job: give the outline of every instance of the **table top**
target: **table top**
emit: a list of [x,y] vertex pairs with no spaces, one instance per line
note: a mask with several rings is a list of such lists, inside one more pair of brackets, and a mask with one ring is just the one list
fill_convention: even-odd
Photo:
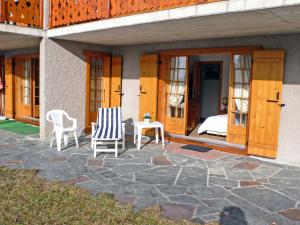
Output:
[[137,126],[140,127],[145,127],[150,128],[154,127],[152,128],[159,127],[163,127],[163,124],[157,121],[152,121],[154,122],[147,123],[143,121],[137,121],[139,122],[134,122],[133,124],[136,128]]

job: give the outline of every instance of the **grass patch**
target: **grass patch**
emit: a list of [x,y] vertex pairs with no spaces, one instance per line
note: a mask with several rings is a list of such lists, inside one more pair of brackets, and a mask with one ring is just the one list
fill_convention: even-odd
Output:
[[15,133],[23,135],[38,134],[39,132],[39,128],[38,126],[34,126],[30,124],[22,123],[24,122],[19,122],[12,120],[3,120],[5,121],[0,121],[0,129],[1,129]]
[[66,224],[80,224],[94,225],[98,224],[105,225],[128,225],[132,224],[151,225],[174,225],[176,224],[189,225],[193,224],[187,221],[174,222],[160,217],[160,213],[158,207],[146,210],[139,213],[133,213],[131,206],[125,206],[121,205],[109,194],[99,195],[95,197],[91,196],[88,191],[76,187],[71,185],[66,185],[59,183],[51,183],[43,181],[36,176],[37,171],[21,170],[14,170],[0,167],[0,224],[6,225],[17,224],[36,224],[49,224],[53,225]]

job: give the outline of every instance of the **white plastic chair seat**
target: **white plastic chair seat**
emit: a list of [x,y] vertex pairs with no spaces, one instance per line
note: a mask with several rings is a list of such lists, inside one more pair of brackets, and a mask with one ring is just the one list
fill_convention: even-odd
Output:
[[[73,118],[70,117],[65,111],[61,110],[51,110],[46,114],[46,118],[49,122],[53,123],[53,130],[51,136],[50,147],[52,147],[54,138],[55,135],[56,139],[57,145],[57,150],[61,152],[61,141],[63,135],[64,137],[64,142],[65,146],[68,145],[68,135],[65,133],[73,132],[77,148],[79,148],[77,136],[77,120]],[[64,116],[68,120],[72,122],[72,127],[64,127]]]
[[74,128],[72,127],[66,127],[68,128],[63,128],[64,133],[65,132],[69,132],[74,131]]

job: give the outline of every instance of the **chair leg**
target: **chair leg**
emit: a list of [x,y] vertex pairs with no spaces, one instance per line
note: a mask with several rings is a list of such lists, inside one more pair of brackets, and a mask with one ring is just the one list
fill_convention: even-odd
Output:
[[118,155],[118,141],[116,139],[115,144],[115,156],[117,159]]
[[54,137],[55,131],[53,130],[51,134],[50,141],[50,148],[54,147],[53,146]]
[[76,130],[74,130],[74,136],[77,148],[79,148],[78,140],[76,132]]
[[164,137],[164,127],[161,127],[161,134],[162,144],[163,150],[165,148]]
[[94,151],[94,158],[98,157],[97,156],[96,145],[97,144],[92,141],[92,148]]
[[62,133],[60,132],[55,132],[56,134],[57,149],[59,151],[61,151],[61,145]]
[[65,134],[64,137],[64,145],[67,146],[68,144],[68,135]]

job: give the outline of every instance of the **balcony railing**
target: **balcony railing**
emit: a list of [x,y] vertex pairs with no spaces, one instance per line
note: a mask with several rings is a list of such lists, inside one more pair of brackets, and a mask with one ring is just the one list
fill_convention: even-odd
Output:
[[0,0],[0,22],[2,23],[13,24],[24,26],[28,26],[33,27],[42,28],[43,24],[43,1],[41,0]]
[[50,0],[50,27],[52,28],[91,21],[123,16],[124,16],[167,9],[213,2],[216,1],[221,1],[219,0]]

